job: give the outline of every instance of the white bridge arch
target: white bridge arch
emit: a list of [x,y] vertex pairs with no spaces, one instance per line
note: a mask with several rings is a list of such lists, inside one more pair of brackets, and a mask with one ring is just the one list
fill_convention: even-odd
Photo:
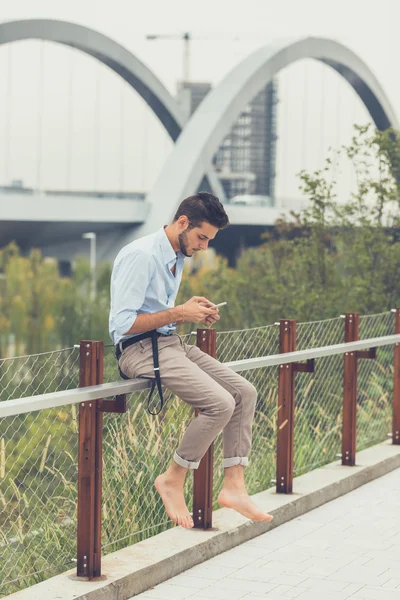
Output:
[[[364,62],[353,52],[341,43],[327,39],[310,37],[288,42],[284,41],[258,49],[240,63],[207,95],[185,127],[176,144],[175,150],[166,162],[155,185],[147,197],[151,210],[145,223],[135,235],[144,235],[157,227],[159,223],[169,222],[179,201],[197,189],[203,175],[204,165],[209,163],[218,146],[244,107],[280,70],[301,59],[312,58],[326,64],[338,72],[354,89],[368,110],[377,128],[383,130],[392,127],[398,130],[398,121],[388,98],[376,78]],[[170,206],[162,202],[165,197],[169,199]]]
[[[175,143],[185,124],[186,119],[179,105],[157,77],[134,55],[118,43],[106,36],[85,26],[63,21],[44,19],[29,19],[0,23],[0,45],[23,40],[38,39],[45,41],[50,41],[77,49],[95,58],[110,68],[130,85],[146,102],[158,118]],[[224,197],[224,191],[211,166],[205,175],[211,188]]]
[[125,236],[104,234],[108,256],[115,255],[121,246],[139,236],[154,231],[162,224],[170,221],[179,202],[197,189],[205,175],[211,189],[224,200],[223,189],[211,166],[211,160],[220,143],[246,104],[282,69],[301,59],[313,58],[335,69],[354,89],[366,107],[378,129],[383,130],[392,127],[398,130],[398,121],[389,100],[375,76],[368,67],[355,53],[339,42],[322,38],[305,38],[292,41],[282,41],[258,49],[239,64],[210,92],[187,123],[179,106],[160,81],[145,65],[126,49],[106,36],[83,26],[66,22],[42,19],[7,22],[0,24],[0,44],[29,39],[41,39],[67,45],[94,57],[109,67],[131,85],[150,106],[176,144],[155,185],[147,197],[149,210],[146,222],[138,227],[133,227]]

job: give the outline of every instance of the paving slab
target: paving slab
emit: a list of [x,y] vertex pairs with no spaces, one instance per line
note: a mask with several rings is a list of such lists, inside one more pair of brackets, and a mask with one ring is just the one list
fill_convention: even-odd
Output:
[[[194,600],[204,598],[216,600],[220,598],[251,600],[282,600],[286,599],[307,600],[388,600],[400,600],[400,562],[397,554],[400,531],[400,468],[335,500],[325,506],[317,508],[238,547],[243,551],[256,548],[259,554],[268,552],[261,558],[254,554],[253,558],[244,565],[232,566],[229,572],[221,572],[218,580],[207,578],[207,573],[215,570],[216,561],[221,561],[225,565],[233,564],[238,548],[225,552],[221,555],[185,572],[187,591],[181,598]],[[174,577],[148,591],[134,597],[138,600],[167,598],[181,578]],[[315,541],[317,545],[320,540],[329,540],[323,545],[325,557],[320,557],[316,554],[307,555],[309,543]],[[337,543],[332,535],[336,525],[342,551],[341,557],[336,553]],[[391,543],[382,543],[381,532],[391,532]],[[352,525],[343,530],[340,525],[345,516]],[[208,583],[196,591],[196,584],[199,580]],[[332,513],[336,515],[333,522],[328,508],[332,508]],[[271,545],[281,549],[270,552]]]

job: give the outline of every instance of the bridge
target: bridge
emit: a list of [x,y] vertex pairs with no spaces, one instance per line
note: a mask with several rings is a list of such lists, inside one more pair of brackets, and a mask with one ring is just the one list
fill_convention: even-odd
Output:
[[[108,67],[138,93],[158,119],[175,145],[144,202],[127,198],[83,198],[36,192],[29,197],[13,193],[12,201],[3,193],[1,197],[0,234],[3,243],[13,238],[25,248],[30,244],[39,245],[45,253],[67,260],[84,249],[80,234],[89,228],[98,234],[98,257],[112,259],[122,246],[137,237],[155,230],[159,225],[170,221],[178,204],[183,198],[199,188],[212,190],[226,203],[224,188],[212,164],[214,154],[245,106],[283,70],[293,64],[306,59],[313,59],[336,73],[350,85],[361,101],[378,129],[398,128],[397,118],[388,98],[374,74],[361,59],[344,45],[333,40],[318,38],[306,38],[269,44],[255,51],[232,70],[206,97],[189,120],[180,106],[155,75],[135,56],[116,42],[97,32],[75,24],[50,20],[26,20],[0,24],[0,44],[11,44],[17,41],[33,39],[54,42],[80,51],[96,59]],[[229,235],[237,231],[240,236],[258,238],[261,231],[272,224],[286,206],[258,207],[229,205],[229,214],[233,227]],[[228,238],[220,238],[225,246]],[[40,180],[40,163],[37,174]],[[43,149],[39,143],[39,155]]]
[[[53,192],[30,190],[26,193],[22,190],[7,188],[0,192],[1,215],[0,222],[0,238],[3,245],[15,240],[24,252],[33,247],[38,247],[60,259],[70,258],[75,253],[85,254],[88,245],[82,241],[82,234],[89,230],[95,232],[100,241],[99,248],[100,259],[110,259],[114,257],[104,252],[103,239],[129,235],[133,228],[143,227],[152,208],[144,194],[107,192],[103,194],[65,191]],[[272,227],[280,216],[289,215],[291,208],[299,209],[302,204],[300,200],[286,199],[273,206],[226,203],[231,225],[229,232],[221,232],[213,245],[223,254],[230,256],[229,238],[246,237],[245,245],[257,244],[261,232]]]

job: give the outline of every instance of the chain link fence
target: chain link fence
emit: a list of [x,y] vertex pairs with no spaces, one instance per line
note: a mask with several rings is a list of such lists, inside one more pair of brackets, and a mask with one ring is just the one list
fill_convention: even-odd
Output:
[[[294,475],[298,476],[335,460],[337,455],[341,450],[341,423],[343,392],[343,356],[339,355],[322,358],[315,362],[315,370],[314,374],[306,373],[298,373],[295,380],[296,400],[295,410],[294,453]],[[299,350],[344,343],[344,319],[339,317],[334,319],[305,323],[298,323],[296,327],[296,349]]]
[[[153,417],[147,410],[149,389],[127,395],[127,413],[121,414],[105,413],[103,417],[103,510],[102,551],[106,554],[166,530],[174,525],[165,512],[162,501],[154,487],[154,479],[167,468],[171,461],[171,457],[192,417],[194,411],[168,390],[163,388],[165,407],[159,415]],[[106,346],[104,357],[104,383],[118,381],[119,375],[113,346]],[[186,498],[192,498],[192,478],[187,476],[185,494]],[[151,412],[157,412],[159,397],[155,390],[150,405]],[[185,343],[195,343],[195,335],[182,336]]]
[[[245,472],[247,490],[252,494],[267,488],[271,486],[271,480],[275,475],[276,453],[276,424],[278,381],[276,368],[260,368],[240,373],[257,388],[258,394],[253,430],[252,450],[250,463]],[[221,332],[217,333],[217,358],[222,362],[228,362],[256,357],[279,354],[279,326],[275,325],[244,330]],[[222,454],[222,436],[218,436],[214,446],[214,477],[213,481],[214,501],[214,509],[219,508],[216,499],[223,483]]]
[[73,566],[76,555],[76,526],[78,435],[77,406],[69,405],[0,419],[0,596],[11,593]]
[[[344,368],[343,357],[338,355],[320,359],[315,362],[315,374],[297,374],[296,379],[296,387],[294,473],[297,476],[335,460],[341,452],[343,390]],[[384,440],[391,429],[393,384],[393,346],[385,346],[378,349],[376,359],[359,359],[358,364],[357,450],[359,451]],[[344,318],[339,318],[318,322],[297,324],[297,350],[341,343],[344,341]],[[359,326],[359,339],[366,339],[394,334],[394,314],[389,312],[373,315],[361,316]]]
[[0,359],[0,400],[6,400],[76,388],[79,384],[79,348],[67,348],[60,350],[44,353],[11,358]]
[[[377,350],[377,358],[372,360],[362,358],[358,363],[358,396],[357,419],[357,451],[362,450],[385,439],[392,428],[392,406],[394,371],[394,346],[381,346]],[[360,316],[360,339],[366,339],[394,334],[394,313],[386,312],[376,315]]]
[[[76,554],[76,527],[78,442],[77,405],[51,409],[0,419],[0,597],[47,578],[74,566]],[[104,413],[103,452],[102,552],[106,554],[156,534],[172,526],[154,487],[155,477],[166,469],[187,425],[193,417],[193,411],[169,391],[165,390],[166,405],[160,415],[153,417],[146,411],[149,389],[128,395],[126,414]],[[343,371],[343,356],[333,356],[317,360],[315,374],[300,373],[296,377],[295,453],[295,476],[335,460],[341,449],[341,426]],[[79,382],[79,349],[70,348],[55,352],[0,361],[0,399],[4,400],[77,387]],[[246,482],[250,494],[266,489],[275,477],[278,382],[277,366],[245,371],[241,373],[259,390],[253,432],[253,447],[249,466],[246,470]],[[359,360],[358,450],[384,440],[390,428],[393,378],[393,346],[379,348],[376,360]],[[217,333],[217,357],[222,363],[279,353],[279,326],[272,325],[246,330]],[[297,350],[344,342],[344,319],[338,318],[324,321],[297,324]],[[360,318],[360,339],[394,334],[394,315],[389,312]],[[214,505],[223,480],[222,459],[222,435],[215,441],[214,476]],[[119,377],[113,346],[105,346],[104,383],[117,381]],[[192,477],[187,477],[185,494],[191,510]],[[196,335],[190,334],[183,338],[185,343],[196,344]],[[158,396],[154,393],[152,409],[157,408]]]
[[[61,407],[0,419],[0,596],[6,595],[51,576],[73,565],[76,557],[76,530],[78,431],[77,408],[74,404]],[[0,401],[76,388],[79,383],[79,348],[67,348],[57,351],[0,360]]]

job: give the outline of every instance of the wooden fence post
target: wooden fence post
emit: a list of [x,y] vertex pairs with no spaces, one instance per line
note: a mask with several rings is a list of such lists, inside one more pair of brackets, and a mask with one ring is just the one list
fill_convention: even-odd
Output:
[[[198,469],[194,470],[193,493],[193,515],[194,527],[198,528],[207,529],[212,528],[212,511],[213,489],[213,443],[201,460]],[[197,329],[197,346],[204,352],[215,358],[216,356],[216,329]]]
[[[346,352],[344,355],[344,377],[343,400],[342,444],[342,465],[353,466],[356,464],[356,431],[357,409],[357,352]],[[359,313],[345,313],[345,343],[359,340]]]
[[[295,405],[295,374],[298,372],[305,372],[310,373],[314,372],[314,359],[310,359],[305,363],[298,363],[296,362],[279,365],[279,371],[277,435],[277,458],[276,481],[276,492],[290,494],[293,490],[294,456],[294,427]],[[296,320],[280,320],[280,354],[285,353],[296,351]]]
[[[101,506],[102,484],[102,421],[101,400],[82,402],[79,407],[79,438],[78,461],[78,495],[77,540],[77,575],[91,579],[101,576]],[[104,361],[104,343],[100,341],[80,341],[80,387],[84,387],[103,383]]]
[[[357,421],[358,379],[358,359],[376,359],[377,348],[373,347],[369,349],[344,353],[344,376],[343,399],[342,447],[342,465],[349,466],[354,466],[356,461]],[[345,313],[345,343],[359,340],[359,313]]]
[[[400,343],[396,343],[394,346],[394,379],[393,402],[392,439],[392,443],[398,445],[400,444]],[[400,334],[400,308],[395,309],[395,334]]]
[[[278,367],[279,371],[278,406],[277,456],[276,489],[276,493],[292,493],[293,485],[293,464],[294,442],[294,397],[295,393],[294,388],[293,363],[283,364]],[[280,320],[280,346],[279,353],[286,353],[295,351],[296,347],[296,320]]]

